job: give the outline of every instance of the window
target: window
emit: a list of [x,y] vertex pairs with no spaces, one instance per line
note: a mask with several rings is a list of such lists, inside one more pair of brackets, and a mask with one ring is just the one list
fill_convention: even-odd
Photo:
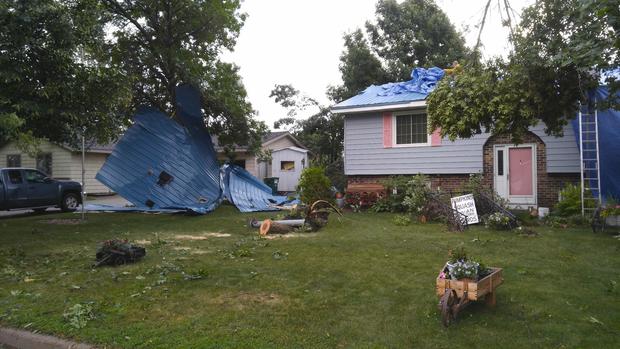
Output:
[[503,176],[504,174],[504,159],[503,150],[498,150],[497,153],[497,175],[499,176]]
[[429,136],[428,138],[427,115],[425,114],[407,114],[403,115],[395,115],[396,122],[395,129],[395,144],[398,145],[421,144],[428,144]]
[[43,172],[49,176],[51,177],[52,175],[52,154],[50,153],[41,153],[36,156],[36,169]]
[[7,167],[21,167],[21,155],[19,154],[9,154],[11,155],[7,155],[6,161]]
[[295,162],[293,161],[281,161],[280,163],[281,171],[294,171],[295,169]]
[[8,173],[9,179],[12,184],[22,184],[23,180],[22,177],[21,170],[9,170]]
[[29,183],[44,183],[47,176],[41,172],[33,170],[24,170],[26,181]]

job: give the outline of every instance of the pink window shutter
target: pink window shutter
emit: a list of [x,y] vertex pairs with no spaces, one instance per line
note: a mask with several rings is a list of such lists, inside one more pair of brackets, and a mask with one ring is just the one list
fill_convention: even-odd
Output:
[[437,128],[431,135],[431,146],[441,146],[442,141],[441,132],[441,128]]
[[383,144],[384,148],[391,148],[393,144],[392,135],[392,113],[388,112],[384,112],[386,113],[383,113]]

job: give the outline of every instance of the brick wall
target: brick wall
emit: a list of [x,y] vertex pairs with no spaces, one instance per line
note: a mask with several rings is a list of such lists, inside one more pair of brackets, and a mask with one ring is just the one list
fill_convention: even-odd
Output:
[[[547,207],[553,207],[558,200],[559,191],[568,183],[578,183],[580,178],[579,173],[571,173],[553,174],[547,173],[546,162],[547,164],[546,153],[546,147],[543,141],[539,137],[529,131],[524,137],[522,143],[525,144],[536,144],[537,174],[537,197],[538,206]],[[509,136],[493,136],[488,139],[483,148],[483,180],[486,186],[492,187],[494,170],[493,146],[497,144],[513,144]]]
[[[443,191],[455,191],[461,188],[463,184],[469,180],[469,174],[439,174],[435,175],[427,175],[431,181],[431,187],[435,189],[439,188]],[[385,179],[389,178],[391,176],[379,175],[369,175],[365,176],[361,175],[357,175],[353,176],[347,176],[347,183],[350,184],[355,183],[355,184],[378,183]]]

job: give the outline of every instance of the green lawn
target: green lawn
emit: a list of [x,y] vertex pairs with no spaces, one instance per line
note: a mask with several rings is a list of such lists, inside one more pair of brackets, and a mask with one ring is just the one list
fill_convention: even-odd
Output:
[[[620,241],[607,234],[593,234],[587,229],[557,229],[534,227],[540,236],[532,237],[474,227],[463,233],[450,233],[440,224],[415,224],[405,227],[393,225],[391,214],[349,213],[339,220],[334,217],[322,232],[270,240],[261,239],[245,225],[250,216],[267,217],[271,214],[242,215],[228,205],[209,215],[192,217],[167,215],[121,214],[91,214],[86,225],[48,224],[50,219],[78,217],[70,214],[54,214],[0,220],[0,324],[59,335],[108,347],[145,348],[469,348],[611,348],[620,344]],[[477,303],[464,310],[456,324],[447,329],[441,325],[434,288],[435,276],[447,258],[447,249],[461,245],[490,266],[504,267],[505,282],[498,290],[497,306],[494,310]],[[97,242],[116,237],[150,241],[145,260],[132,265],[91,269]],[[80,329],[73,328],[62,314],[77,303],[91,305],[95,317]],[[205,238],[189,240],[187,235]]]

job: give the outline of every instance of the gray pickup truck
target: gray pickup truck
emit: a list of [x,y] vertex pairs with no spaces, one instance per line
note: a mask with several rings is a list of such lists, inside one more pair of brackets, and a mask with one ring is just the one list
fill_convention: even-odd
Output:
[[72,181],[66,181],[56,180],[49,177],[44,173],[35,169],[23,168],[2,168],[0,171],[0,210],[25,209],[32,209],[36,211],[43,211],[50,207],[59,207],[64,211],[72,211],[78,208],[81,201],[81,193],[82,187],[80,183]]

